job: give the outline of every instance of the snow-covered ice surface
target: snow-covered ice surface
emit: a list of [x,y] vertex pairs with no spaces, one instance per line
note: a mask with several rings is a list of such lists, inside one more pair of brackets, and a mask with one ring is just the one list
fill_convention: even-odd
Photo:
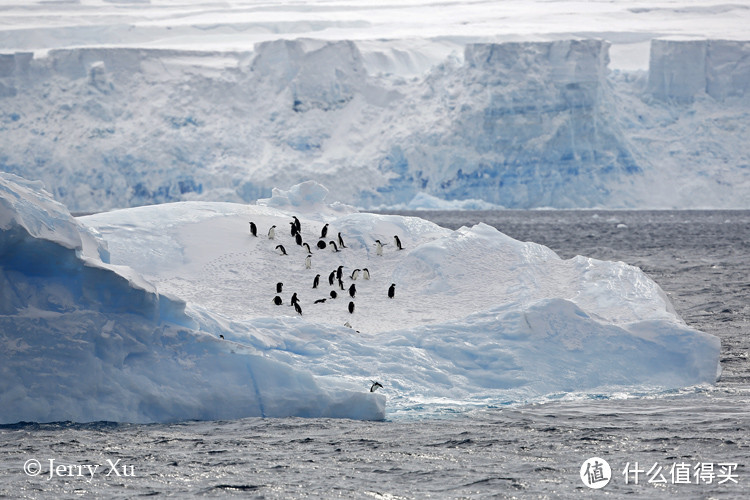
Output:
[[[484,223],[452,231],[418,218],[360,213],[340,203],[327,204],[328,189],[310,181],[254,205],[207,202],[184,202],[120,210],[75,219],[36,184],[3,173],[2,181],[2,364],[3,370],[2,421],[154,421],[233,418],[248,416],[332,416],[374,419],[404,415],[417,417],[480,406],[533,402],[556,393],[641,393],[714,382],[719,374],[719,340],[680,321],[662,290],[640,270],[626,264],[578,257],[564,261],[543,245],[516,241]],[[304,239],[312,244],[311,269],[305,267],[306,252],[290,235],[292,214],[300,218]],[[329,285],[329,274],[342,265],[342,284]],[[325,223],[329,231],[325,250],[316,246]],[[382,382],[384,390],[370,394],[370,380]],[[289,303],[295,292],[300,300],[301,316]],[[346,247],[337,252],[331,250],[340,233]],[[260,228],[258,237],[250,235],[250,220]],[[374,244],[376,238],[386,243],[380,256]],[[399,235],[404,249],[396,250],[393,235]],[[277,230],[273,240],[265,232],[274,224]],[[314,275],[320,274],[320,287],[313,289]],[[276,294],[284,300],[282,306],[271,303]],[[387,296],[390,285],[395,283],[395,297]],[[352,280],[353,269],[363,270]],[[275,248],[284,245],[287,256]]]
[[180,200],[250,202],[271,196],[271,189],[314,179],[335,191],[340,201],[360,207],[439,208],[463,208],[511,207],[747,208],[750,198],[750,117],[748,99],[750,9],[746,4],[704,0],[680,2],[620,1],[528,1],[291,2],[154,0],[149,2],[83,0],[76,2],[1,0],[0,10],[0,169],[43,182],[54,196],[76,213]]

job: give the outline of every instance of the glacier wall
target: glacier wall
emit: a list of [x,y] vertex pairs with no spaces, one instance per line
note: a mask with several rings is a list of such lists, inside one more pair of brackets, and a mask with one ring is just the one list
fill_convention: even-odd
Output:
[[649,73],[609,70],[609,43],[599,40],[564,40],[549,42],[473,43],[424,72],[393,72],[418,56],[365,43],[300,39],[259,43],[253,52],[184,51],[129,48],[83,48],[0,55],[0,170],[43,181],[48,190],[73,211],[82,212],[181,200],[249,201],[270,196],[271,188],[313,179],[335,189],[343,202],[365,207],[412,206],[420,200],[463,200],[513,208],[553,207],[665,208],[748,207],[750,190],[748,106],[749,42],[710,40],[653,40]]

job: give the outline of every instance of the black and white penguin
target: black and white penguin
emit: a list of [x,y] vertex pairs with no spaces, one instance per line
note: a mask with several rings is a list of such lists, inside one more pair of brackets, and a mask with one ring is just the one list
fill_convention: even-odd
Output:
[[289,222],[290,226],[290,233],[292,237],[294,237],[298,234],[296,224],[292,221],[293,222]]
[[301,235],[298,233],[296,233],[294,237],[295,237],[295,242],[298,246],[302,246],[302,242],[303,243]]
[[341,233],[342,232],[338,232],[338,244],[340,248],[347,248],[345,244],[344,243]]
[[340,251],[337,246],[335,242],[334,241],[330,241],[329,244],[333,252],[338,252]]
[[353,314],[355,307],[355,305],[353,301],[350,301],[348,305],[348,310],[350,314]]
[[323,240],[319,240],[317,244],[317,248],[322,250],[326,248],[326,242]]
[[314,305],[315,304],[325,303],[327,299],[323,298],[325,299],[319,299],[314,301]]
[[299,220],[296,216],[293,216],[294,221],[294,225],[296,228],[296,232],[301,234],[301,224]]
[[302,312],[301,307],[298,302],[295,302],[294,304],[294,308],[296,312],[300,315],[302,315]]
[[275,248],[280,251],[281,255],[287,255],[287,253],[283,245],[280,244],[275,247]]
[[366,268],[365,267],[362,271],[364,280],[369,280],[370,278],[370,273],[368,269]]
[[343,265],[341,265],[337,267],[336,272],[336,276],[338,280],[341,280],[343,275]]
[[291,301],[290,300],[291,305],[297,304],[299,301],[299,299],[296,292],[292,294]]
[[378,388],[382,388],[383,387],[379,382],[375,381],[371,381],[372,383],[370,390],[370,392],[375,392]]
[[376,244],[375,242],[376,247],[376,251],[377,255],[382,256],[383,254],[383,246],[386,244],[381,243],[380,240],[376,240]]
[[273,300],[273,303],[278,306],[283,304],[283,301],[281,297],[277,296],[275,296]]
[[249,222],[250,226],[250,232],[252,235],[253,236],[257,237],[257,227],[255,223],[251,221]]
[[330,293],[330,297],[333,299],[336,299],[337,297],[337,292],[332,290]]
[[351,276],[351,279],[354,280],[356,280],[358,277],[360,270],[361,269],[356,269],[352,272]]
[[403,248],[400,240],[398,236],[396,235],[394,235],[394,242],[398,250],[402,250]]
[[320,239],[326,238],[328,232],[328,228],[329,224],[327,222],[323,227],[321,231]]
[[320,274],[317,274],[314,279],[312,288],[317,288],[319,284],[320,278]]
[[334,281],[336,278],[336,272],[335,270],[330,273],[328,279],[330,287],[331,286],[333,286],[334,282]]
[[311,254],[312,252],[310,247],[308,243],[306,242],[305,241],[302,245],[307,251],[308,254]]
[[388,290],[388,298],[393,299],[395,295],[395,284],[391,284],[391,285]]
[[275,230],[276,226],[274,225],[273,225],[269,228],[268,235],[268,239],[273,240],[275,237]]
[[356,293],[356,288],[355,284],[351,284],[351,285],[348,290],[350,297],[354,298]]
[[311,269],[311,255],[307,255],[307,256],[305,260],[305,265],[306,269]]
[[276,285],[276,292],[278,293],[282,293],[283,288],[283,284],[282,282],[278,282]]

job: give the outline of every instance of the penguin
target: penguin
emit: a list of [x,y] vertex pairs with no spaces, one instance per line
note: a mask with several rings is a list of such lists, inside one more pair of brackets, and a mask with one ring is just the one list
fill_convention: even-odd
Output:
[[281,255],[287,255],[287,253],[283,245],[280,244],[275,247],[275,248],[281,252]]
[[293,222],[289,222],[290,226],[290,233],[292,237],[294,237],[298,234],[297,232],[297,228],[294,222],[292,221]]
[[333,299],[336,299],[337,298],[337,294],[335,290],[334,292],[333,289],[330,293],[330,297]]
[[398,250],[403,250],[403,248],[400,240],[398,236],[396,235],[394,235],[394,242]]
[[276,226],[274,225],[273,225],[269,228],[268,235],[268,239],[273,240],[275,237],[275,230]]
[[349,294],[351,298],[354,298],[356,293],[356,288],[355,284],[351,284],[351,285],[348,290]]
[[350,301],[348,305],[348,310],[350,314],[353,314],[355,307],[355,305],[353,301]]
[[345,244],[341,235],[341,232],[338,232],[338,244],[340,248],[347,248]]
[[317,274],[314,279],[312,288],[317,288],[319,284],[320,278],[320,274]]
[[319,299],[314,301],[314,304],[325,303],[327,299],[323,298],[325,299]]
[[352,326],[348,321],[346,322],[345,322],[344,326],[350,328],[352,328]]
[[252,235],[253,236],[257,237],[257,227],[255,223],[251,221],[249,222],[250,226],[250,232]]
[[307,255],[307,256],[305,260],[305,265],[306,269],[311,269],[311,255]]
[[323,227],[321,231],[320,239],[324,239],[326,237],[328,232],[328,228],[329,224],[327,222]]
[[283,300],[279,296],[275,296],[273,300],[273,303],[278,306],[283,304]]
[[337,246],[335,242],[334,241],[330,241],[329,244],[333,252],[338,252],[340,251]]
[[356,269],[352,272],[351,276],[351,279],[354,280],[356,280],[358,277],[360,270],[361,269]]
[[377,255],[382,256],[383,254],[383,248],[384,244],[379,241],[381,240],[376,240],[376,244],[375,242],[376,247],[376,251]]
[[282,293],[283,288],[283,284],[282,282],[278,282],[276,285],[276,292],[278,293]]
[[294,237],[295,237],[295,242],[298,246],[302,246],[302,242],[303,243],[301,235],[298,233],[296,233]]
[[224,339],[224,336],[225,335],[221,334],[218,336],[222,339]]
[[301,224],[299,220],[296,216],[293,216],[294,221],[294,225],[296,228],[296,232],[301,234]]
[[370,274],[368,269],[366,268],[365,267],[362,271],[364,280],[369,280],[370,278]]
[[336,272],[334,269],[329,275],[328,281],[330,286],[333,286],[336,274]]
[[388,298],[393,299],[395,295],[395,284],[391,284],[391,285],[388,290]]
[[306,242],[305,241],[302,245],[307,251],[308,254],[311,254],[312,252],[308,243]]
[[295,302],[294,304],[294,308],[296,312],[300,315],[302,315],[302,312],[301,307],[298,302]]
[[292,296],[290,301],[291,305],[294,305],[298,303],[299,301],[296,291]]
[[326,244],[325,241],[321,240],[317,242],[317,248],[322,250],[326,248]]
[[342,279],[342,275],[343,265],[339,265],[336,271],[336,276],[339,281]]
[[375,392],[378,388],[382,388],[383,387],[379,382],[375,381],[371,381],[372,383],[370,390],[370,392]]
[[343,282],[340,278],[338,281],[338,282],[340,289],[340,290],[344,291],[345,289],[345,287]]

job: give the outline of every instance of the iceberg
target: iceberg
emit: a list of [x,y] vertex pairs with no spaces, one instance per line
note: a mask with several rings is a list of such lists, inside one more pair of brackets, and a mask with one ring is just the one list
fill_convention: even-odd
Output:
[[[0,422],[88,421],[157,422],[193,419],[300,416],[376,419],[424,416],[485,406],[534,402],[560,394],[640,394],[715,382],[719,374],[719,338],[690,328],[678,317],[662,290],[637,267],[578,256],[564,261],[543,245],[515,240],[484,224],[452,231],[416,217],[364,213],[328,200],[328,189],[311,181],[280,191],[258,204],[189,201],[126,209],[74,218],[40,186],[9,174],[0,174],[0,367]],[[293,215],[300,219],[302,237],[312,248],[310,269],[305,266],[307,250],[296,244],[289,230]],[[325,242],[343,240],[346,247],[317,249],[323,224],[329,227]],[[327,277],[341,265],[344,289]],[[291,307],[291,295],[297,294],[302,313]],[[258,237],[249,234],[250,221],[258,225]],[[385,243],[382,255],[376,253],[375,239]],[[384,388],[370,393],[372,381],[379,381]],[[266,233],[273,224],[278,229],[272,241]],[[395,284],[395,297],[387,297],[390,284]],[[397,234],[404,250],[392,242]],[[274,248],[284,244],[287,256]],[[312,287],[317,274],[322,285]],[[277,294],[284,304],[271,302]],[[353,297],[346,291],[355,284]]]

